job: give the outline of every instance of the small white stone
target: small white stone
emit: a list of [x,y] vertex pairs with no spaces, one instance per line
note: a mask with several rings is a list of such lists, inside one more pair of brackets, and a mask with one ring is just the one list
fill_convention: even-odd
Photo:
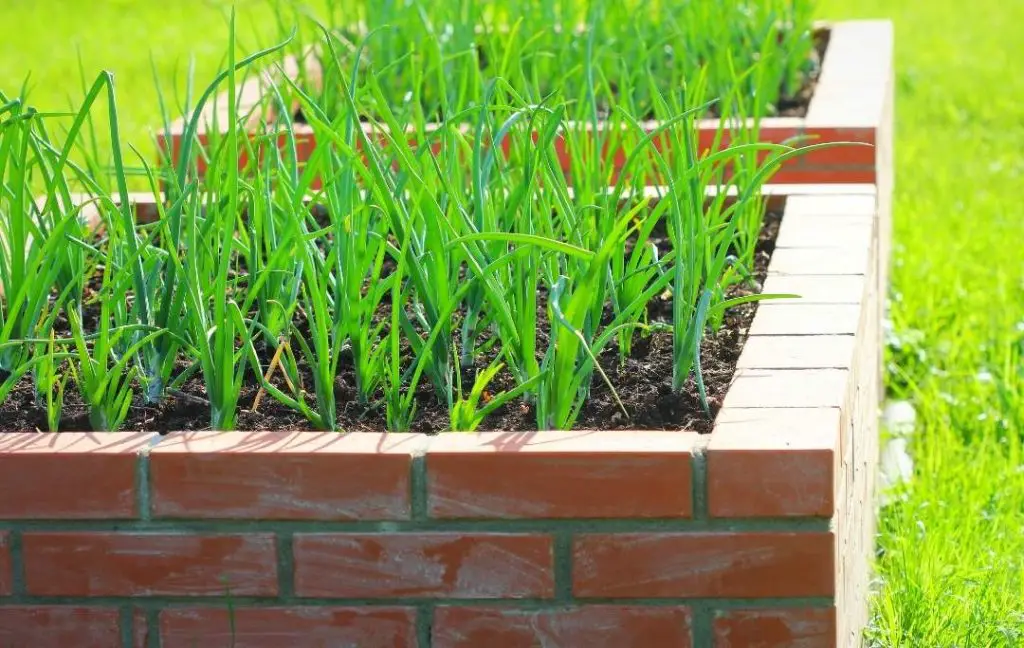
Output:
[[892,437],[910,437],[914,432],[916,421],[916,411],[913,405],[908,401],[891,401],[886,403],[882,416],[882,426]]
[[892,490],[902,484],[909,483],[913,476],[914,467],[913,460],[907,448],[908,440],[914,433],[916,421],[916,410],[909,401],[891,401],[886,403],[882,416],[882,426],[888,435],[881,453],[878,479],[879,483],[880,504],[884,507],[893,501]]
[[902,484],[909,483],[913,476],[913,460],[906,448],[907,441],[903,438],[893,438],[888,441],[883,449],[880,460],[879,483],[880,504],[884,507],[893,501],[893,490]]

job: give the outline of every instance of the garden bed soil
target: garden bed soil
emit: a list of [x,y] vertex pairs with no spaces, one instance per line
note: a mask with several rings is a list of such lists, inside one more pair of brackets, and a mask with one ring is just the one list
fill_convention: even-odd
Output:
[[[605,382],[595,373],[589,396],[574,427],[579,429],[602,430],[628,429],[659,430],[686,430],[708,433],[730,385],[750,325],[756,312],[756,303],[746,303],[728,310],[719,332],[705,336],[701,346],[701,365],[711,417],[705,414],[692,378],[679,394],[672,389],[672,333],[666,330],[635,337],[631,354],[621,363],[617,346],[611,343],[598,359],[629,415],[625,416]],[[144,403],[139,387],[122,430],[165,432],[209,429],[206,389],[198,372],[157,405]],[[260,396],[257,410],[252,408],[261,390],[250,372],[239,397],[237,429],[254,431],[315,430],[304,416],[265,393]],[[338,406],[338,428],[347,431],[375,432],[386,431],[386,411],[382,398],[363,405],[356,398],[354,373],[343,357],[335,387]],[[32,377],[27,375],[17,385],[0,405],[0,432],[47,431],[46,407],[37,403]],[[449,430],[448,407],[440,402],[430,381],[421,380],[416,396],[417,408],[411,432],[437,433]],[[777,210],[766,214],[756,251],[753,272],[754,284],[733,287],[733,295],[756,293],[763,284],[782,218]],[[492,413],[481,425],[479,431],[498,430],[514,431],[537,429],[533,407],[519,398]],[[74,385],[68,382],[60,431],[90,430],[88,412]],[[671,300],[657,297],[647,309],[650,321],[668,321],[671,317]],[[494,357],[480,353],[475,366],[462,368],[462,384],[466,393],[472,387],[476,371],[486,368]],[[512,376],[505,370],[489,385],[493,394],[515,387]],[[546,315],[542,304],[538,309],[539,339],[547,342]],[[269,366],[274,349],[257,345],[263,367]],[[96,320],[98,309],[86,309],[82,318],[86,329]],[[304,372],[303,383],[309,388],[313,382],[311,374]],[[387,317],[390,310],[385,306],[380,316]],[[66,322],[58,322],[58,328],[66,328]]]

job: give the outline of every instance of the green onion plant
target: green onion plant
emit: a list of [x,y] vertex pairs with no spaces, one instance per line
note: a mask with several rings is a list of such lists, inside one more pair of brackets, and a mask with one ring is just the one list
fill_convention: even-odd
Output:
[[[729,307],[767,297],[752,284],[754,257],[765,209],[760,190],[778,165],[808,149],[757,143],[757,123],[805,80],[813,40],[801,2],[744,1],[723,16],[718,3],[696,2],[502,2],[366,3],[332,0],[330,27],[299,17],[303,24],[288,37],[249,56],[237,56],[233,24],[225,70],[198,93],[191,78],[181,106],[159,98],[165,123],[181,112],[186,127],[178,155],[132,168],[122,154],[113,78],[100,74],[74,114],[43,114],[0,94],[0,397],[32,379],[48,429],[58,430],[71,393],[85,406],[93,429],[119,429],[136,408],[183,396],[206,405],[210,429],[234,429],[242,407],[259,409],[264,394],[320,430],[340,430],[352,412],[378,413],[392,432],[416,429],[424,402],[447,412],[451,430],[479,430],[493,414],[514,405],[531,411],[539,429],[570,429],[577,423],[595,384],[602,384],[630,419],[609,368],[630,358],[638,338],[665,333],[672,337],[672,389],[681,394],[692,381],[711,415],[701,372],[700,342],[721,327]],[[239,115],[236,93],[226,95],[229,120],[201,135],[199,126],[220,91],[256,74],[265,79],[265,101]],[[136,222],[126,188],[132,172],[151,186],[159,215],[154,223]],[[319,60],[320,77],[280,75],[281,56],[313,52]],[[697,150],[698,121],[708,114],[722,115],[719,143],[709,151]],[[91,116],[105,97],[112,149],[99,150]],[[309,156],[298,153],[310,130],[318,144]],[[61,144],[52,137],[54,121],[66,126]],[[296,17],[281,9],[282,25]]]

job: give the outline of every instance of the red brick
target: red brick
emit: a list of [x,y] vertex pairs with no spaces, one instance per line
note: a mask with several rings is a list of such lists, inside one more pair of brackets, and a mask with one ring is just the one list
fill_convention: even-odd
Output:
[[127,533],[107,533],[41,532],[23,534],[23,545],[27,590],[31,595],[54,596],[226,596],[277,595],[276,557],[275,538],[270,534],[226,535],[186,535]]
[[115,608],[52,606],[0,606],[0,645],[4,648],[114,648],[122,645],[119,628],[119,611]]
[[850,137],[834,137],[827,139],[810,140],[800,143],[801,147],[832,142],[841,142],[844,144],[806,152],[797,158],[805,169],[810,169],[822,166],[875,166],[876,150],[873,144],[864,140],[873,140],[874,132],[870,130],[865,130],[866,135],[855,139]]
[[[780,144],[791,143],[803,134],[801,120],[787,118],[783,119],[768,119],[762,120],[759,134],[759,142]],[[703,120],[701,124],[698,140],[698,151],[702,152],[710,149],[714,146],[718,151],[732,144],[729,131],[722,132],[717,147],[714,143],[719,136],[719,120]],[[774,122],[779,125],[771,125],[770,122]]]
[[13,581],[12,568],[10,552],[10,545],[9,534],[6,532],[0,532],[0,597],[12,594]]
[[785,408],[758,408],[746,409],[725,408],[720,412],[707,452],[708,510],[711,517],[796,517],[805,516],[832,517],[835,505],[835,469],[840,423],[840,410],[836,408],[805,409]]
[[875,168],[866,166],[848,167],[843,166],[829,167],[791,167],[787,166],[771,176],[769,181],[776,184],[874,184],[877,179],[877,172]]
[[142,433],[65,433],[57,435],[26,433],[0,435],[0,519],[120,519],[136,517],[135,488],[135,466],[138,452],[149,444],[154,435]]
[[660,597],[797,597],[830,596],[834,593],[834,537],[829,532],[728,532],[716,533],[650,533],[581,535],[574,542],[573,588],[576,596],[633,598]]
[[198,646],[245,648],[319,648],[329,646],[349,646],[361,648],[416,648],[415,612],[413,608],[389,607],[324,607],[248,608],[243,607],[230,610],[215,608],[168,609],[160,613],[161,648],[191,648]]
[[586,646],[590,648],[688,648],[692,645],[689,608],[683,607],[657,607],[595,605],[554,610],[525,610],[473,607],[439,607],[434,613],[432,648],[534,648],[538,646]]
[[801,408],[842,407],[845,401],[851,371],[842,369],[789,370],[757,369],[742,369],[735,372],[732,383],[724,400],[724,408]]
[[553,545],[550,537],[537,535],[429,533],[379,534],[326,534],[297,534],[294,539],[295,591],[298,596],[372,598],[398,597],[518,598],[527,597],[550,597],[553,592]]
[[626,432],[585,433],[537,432],[515,435],[491,432],[472,435],[443,435],[434,440],[427,453],[429,513],[438,518],[624,518],[690,517],[692,513],[691,476],[691,456],[696,434],[682,432]]
[[[737,369],[800,369],[847,368],[851,366],[857,341],[855,335],[750,335],[745,343],[737,364]],[[828,277],[838,279],[861,279],[858,277]]]
[[132,610],[134,629],[133,644],[134,648],[147,648],[150,644],[150,635],[159,632],[156,627],[151,628],[149,625],[147,615],[144,609],[136,607]]
[[815,126],[807,129],[807,139],[800,142],[798,146],[807,146],[824,143],[853,143],[818,150],[804,154],[800,159],[804,161],[805,166],[830,165],[874,165],[876,157],[876,128],[860,127],[829,127]]
[[[197,169],[200,174],[208,172],[208,165],[206,157],[201,153],[204,149],[207,155],[212,155],[226,145],[227,132],[214,133],[210,131],[205,131],[201,126],[191,147],[190,154],[197,165]],[[171,136],[171,157],[176,169],[184,148],[184,125],[176,124],[172,127]],[[240,135],[239,142],[238,167],[241,171],[248,166],[250,160],[248,151],[255,139],[251,134],[247,143]],[[158,136],[158,150],[162,156],[166,154],[166,139],[161,132]],[[220,124],[225,127],[226,122]]]
[[801,609],[739,609],[719,612],[714,621],[715,648],[830,648],[836,645],[836,617],[834,608],[805,608]]
[[797,276],[771,275],[766,280],[763,287],[764,293],[789,294],[798,294],[802,303],[811,304],[859,304],[865,301],[865,291],[867,279],[862,275],[839,276],[835,275],[811,275]]
[[313,131],[307,127],[296,127],[295,138],[296,153],[299,160],[307,160],[311,157],[317,146],[315,135]]
[[[856,334],[861,314],[860,305],[840,304],[804,304],[795,300],[780,300],[774,304],[767,303],[760,305],[748,334],[754,336],[768,335],[775,336],[786,335],[801,336],[842,335],[852,336]],[[851,236],[849,240],[852,244],[855,239]]]
[[410,514],[410,475],[412,439],[372,434],[343,435],[336,433],[190,433],[175,435],[162,442],[151,454],[151,493],[154,517],[180,518],[289,519],[345,520],[368,519],[408,519]]

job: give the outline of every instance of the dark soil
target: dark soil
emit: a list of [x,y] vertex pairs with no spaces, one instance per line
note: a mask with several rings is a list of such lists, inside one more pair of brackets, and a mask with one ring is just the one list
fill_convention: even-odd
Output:
[[[636,336],[631,355],[622,363],[614,343],[598,359],[618,393],[629,416],[623,413],[599,374],[593,377],[590,396],[575,426],[579,429],[613,429],[690,430],[709,433],[713,422],[705,416],[692,379],[681,394],[672,391],[672,339],[669,331]],[[137,391],[123,430],[162,432],[208,429],[210,424],[204,383],[198,373],[157,405],[146,405]],[[720,332],[706,337],[702,345],[702,369],[712,415],[717,413],[731,380],[756,307],[756,302],[730,309]],[[251,410],[260,388],[252,378],[242,389],[237,417],[238,430],[313,430],[306,418],[263,393],[256,411]],[[340,428],[349,431],[382,431],[386,429],[385,406],[379,398],[366,406],[356,401],[354,374],[343,358],[335,387]],[[47,430],[45,404],[37,404],[31,376],[24,377],[0,405],[0,432]],[[431,433],[448,430],[448,409],[440,404],[429,381],[423,379],[416,393],[417,411],[412,430]],[[518,399],[493,413],[479,429],[484,430],[536,430],[536,416],[531,405]],[[779,214],[768,213],[761,233],[753,273],[758,284],[734,289],[734,295],[760,291],[781,220]],[[74,384],[68,382],[59,430],[91,430],[87,411]],[[670,300],[654,299],[648,313],[651,321],[666,320],[671,316]],[[475,366],[463,368],[463,387],[468,393],[476,371],[487,366],[492,359],[482,353]],[[488,388],[494,394],[514,386],[511,374],[499,374]],[[260,348],[262,364],[268,366],[273,349]],[[83,318],[87,328],[97,315],[87,309]],[[308,374],[303,378],[307,391],[312,390],[312,377]],[[537,320],[546,322],[546,315],[541,311]],[[57,329],[66,329],[66,322],[58,322]],[[546,330],[540,336],[546,342]]]

